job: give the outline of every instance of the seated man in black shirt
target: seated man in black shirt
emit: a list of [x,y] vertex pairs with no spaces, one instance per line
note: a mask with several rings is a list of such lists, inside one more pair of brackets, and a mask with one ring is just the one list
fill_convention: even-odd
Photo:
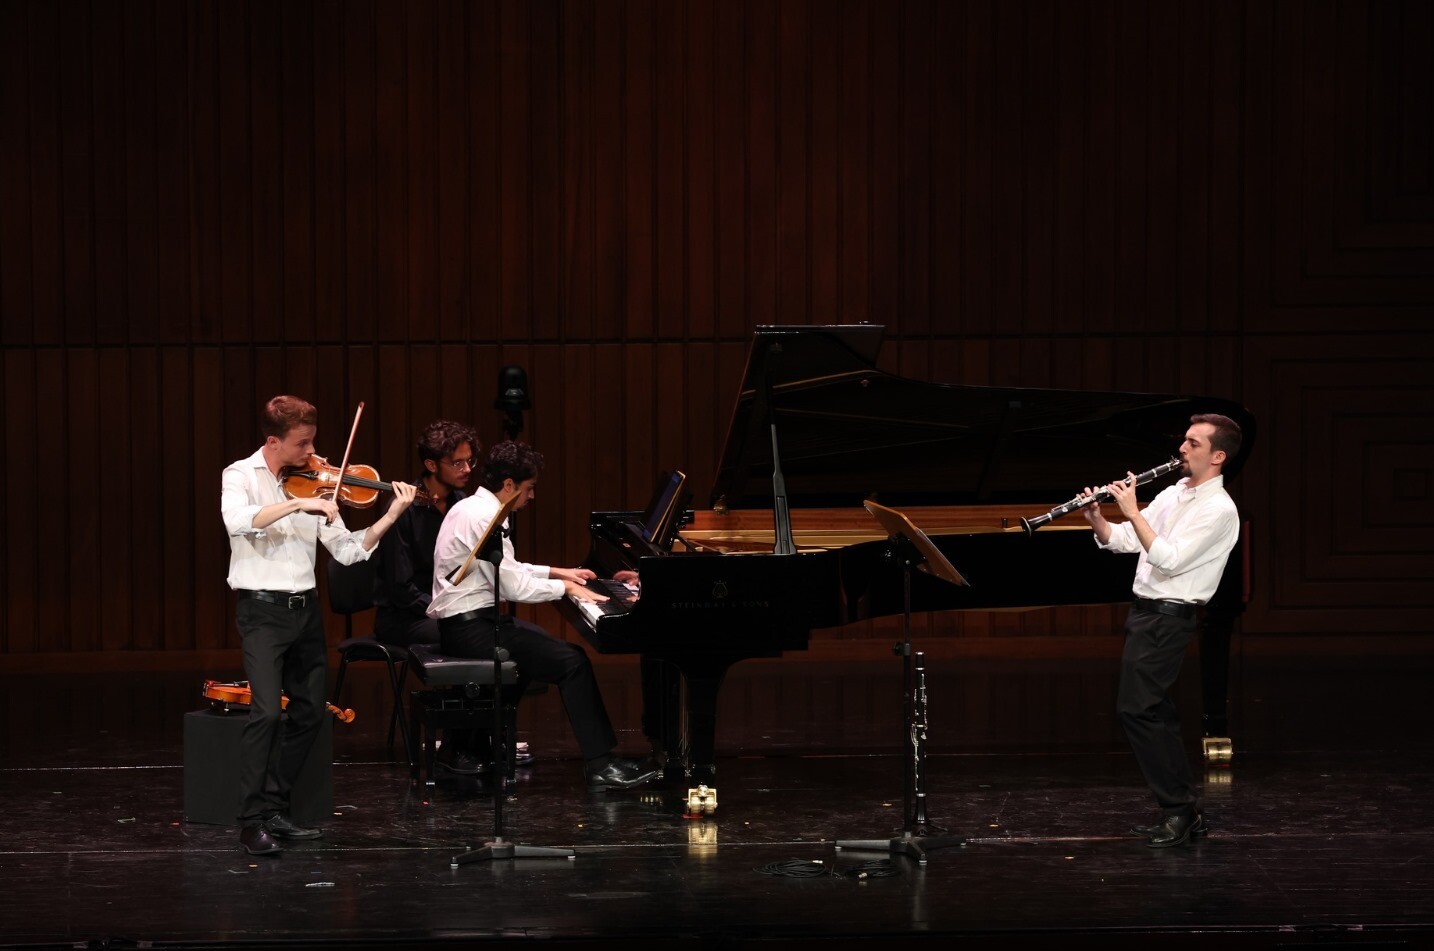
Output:
[[464,491],[481,446],[473,428],[443,419],[428,424],[416,446],[422,471],[417,483],[430,501],[412,505],[392,528],[376,553],[377,565],[374,601],[377,611],[373,636],[382,643],[406,647],[416,643],[436,644],[440,641],[437,622],[426,614],[432,595],[434,546],[445,515],[451,506],[466,496]]
[[[437,420],[426,426],[416,444],[421,471],[418,483],[428,499],[410,507],[388,533],[376,553],[377,566],[374,601],[377,611],[373,636],[382,643],[404,647],[419,644],[438,645],[440,638],[437,621],[426,615],[432,594],[434,545],[447,510],[467,495],[464,490],[482,447],[474,428],[448,420]],[[473,774],[480,771],[480,757],[470,749],[480,739],[466,731],[446,731],[443,765],[454,773]],[[525,741],[516,743],[516,764],[525,765],[534,760]]]

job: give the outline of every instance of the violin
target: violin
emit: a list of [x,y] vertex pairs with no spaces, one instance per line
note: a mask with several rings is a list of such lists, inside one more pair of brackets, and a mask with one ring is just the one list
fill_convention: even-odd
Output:
[[[373,467],[361,464],[351,464],[342,469],[329,463],[326,458],[312,453],[304,465],[284,468],[282,478],[283,489],[292,498],[334,499],[334,491],[338,489],[338,502],[357,508],[370,508],[382,492],[393,492],[392,483],[380,481],[379,474]],[[431,495],[418,486],[413,504],[432,505],[434,501]]]
[[[248,681],[226,683],[206,679],[201,692],[204,697],[213,701],[212,707],[227,712],[229,704],[248,706],[252,699],[252,692]],[[342,722],[351,723],[356,717],[354,710],[341,708],[331,703],[325,702],[326,709]],[[289,701],[288,695],[281,695],[281,708],[287,708]]]

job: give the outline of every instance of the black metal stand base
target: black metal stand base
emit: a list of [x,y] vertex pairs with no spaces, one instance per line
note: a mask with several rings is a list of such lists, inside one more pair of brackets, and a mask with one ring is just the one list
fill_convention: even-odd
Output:
[[957,836],[933,836],[904,831],[900,836],[886,840],[838,840],[835,846],[837,850],[861,851],[878,851],[896,855],[902,855],[915,860],[921,865],[927,864],[927,852],[944,848],[965,846],[966,838]]
[[567,849],[518,845],[513,843],[503,841],[500,837],[481,846],[450,858],[451,867],[483,861],[495,861],[525,858],[560,858],[575,859],[575,851]]

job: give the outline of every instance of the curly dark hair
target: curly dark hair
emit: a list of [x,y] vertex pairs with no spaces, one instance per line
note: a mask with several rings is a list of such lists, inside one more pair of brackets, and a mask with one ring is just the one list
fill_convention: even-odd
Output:
[[318,418],[317,409],[307,401],[291,395],[278,395],[269,400],[260,414],[259,422],[261,434],[266,437],[273,436],[281,440],[285,438],[290,430],[304,425],[317,426]]
[[475,454],[479,453],[482,447],[475,429],[464,424],[448,420],[438,420],[426,425],[417,443],[417,450],[420,464],[426,460],[438,461],[452,454],[465,442],[470,444]]
[[537,477],[543,467],[543,455],[525,443],[505,440],[490,447],[482,467],[481,484],[491,491],[496,492],[501,489],[506,479],[512,479],[516,485]]

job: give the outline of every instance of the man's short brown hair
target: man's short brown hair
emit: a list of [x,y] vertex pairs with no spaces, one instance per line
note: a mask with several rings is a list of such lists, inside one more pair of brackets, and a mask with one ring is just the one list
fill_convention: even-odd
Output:
[[301,426],[317,426],[318,416],[316,408],[306,400],[290,395],[277,395],[267,402],[260,416],[260,430],[265,437],[272,436],[283,440],[291,430]]
[[1238,454],[1242,441],[1242,431],[1238,423],[1228,417],[1218,414],[1195,414],[1190,419],[1191,424],[1206,423],[1215,427],[1210,439],[1211,450],[1224,451],[1227,457],[1226,463],[1233,461]]

